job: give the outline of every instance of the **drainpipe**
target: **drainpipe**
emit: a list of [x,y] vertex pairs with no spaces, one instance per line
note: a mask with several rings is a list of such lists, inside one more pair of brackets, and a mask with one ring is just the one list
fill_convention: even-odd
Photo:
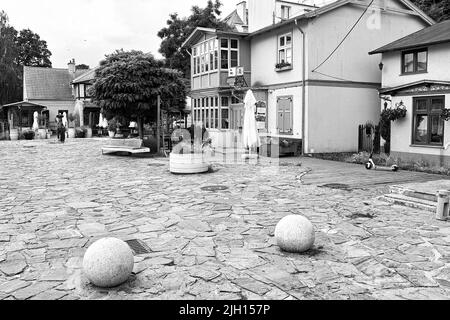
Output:
[[306,127],[305,129],[306,119],[305,117],[306,113],[306,82],[305,84],[306,78],[306,46],[305,33],[300,27],[298,23],[298,19],[296,19],[295,24],[299,31],[301,32],[302,36],[302,155],[306,155],[306,135],[305,137]]

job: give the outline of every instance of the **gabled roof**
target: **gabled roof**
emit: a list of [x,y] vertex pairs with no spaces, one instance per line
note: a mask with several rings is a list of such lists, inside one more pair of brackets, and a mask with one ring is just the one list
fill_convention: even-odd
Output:
[[222,20],[227,23],[231,26],[233,27],[236,25],[243,25],[245,24],[239,15],[237,11],[238,10],[235,10],[225,18]]
[[448,20],[431,26],[404,37],[371,52],[369,54],[374,54],[395,51],[407,49],[412,49],[420,47],[450,42],[450,20]]
[[196,43],[203,34],[211,34],[224,35],[239,36],[244,37],[248,35],[248,33],[235,31],[224,31],[216,29],[209,28],[197,27],[190,35],[182,45],[182,49],[184,47],[188,47],[193,44]]
[[69,100],[73,99],[71,85],[72,77],[67,69],[42,68],[36,67],[24,67],[24,81],[25,91],[27,95],[25,99],[32,100]]
[[79,75],[85,72],[80,70],[73,74],[72,74],[66,69],[47,68],[35,67],[28,67],[24,66],[24,90],[27,100],[73,100],[71,83],[75,76]]
[[76,77],[72,82],[73,84],[82,83],[88,83],[95,79],[95,72],[98,67],[95,67],[97,68],[87,70],[85,73],[80,76]]
[[422,80],[410,83],[388,88],[382,88],[379,90],[380,94],[387,94],[394,93],[403,89],[424,85],[441,85],[450,86],[450,81],[432,80]]
[[[300,20],[306,20],[318,17],[321,15],[334,10],[348,4],[363,5],[367,5],[369,4],[360,0],[338,0],[321,7],[296,16],[292,18],[266,27],[259,30],[255,31],[248,36],[252,37],[293,23]],[[403,4],[416,14],[419,17],[429,24],[432,25],[436,22],[432,19],[416,6],[408,0],[396,0]]]

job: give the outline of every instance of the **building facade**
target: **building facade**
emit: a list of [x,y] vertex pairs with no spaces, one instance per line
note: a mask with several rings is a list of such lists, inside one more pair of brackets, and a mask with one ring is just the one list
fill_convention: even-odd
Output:
[[[239,112],[243,112],[240,99],[247,89],[252,89],[265,108],[265,127],[259,133],[264,138],[291,141],[300,141],[303,153],[354,152],[358,147],[358,126],[369,121],[377,122],[379,118],[379,107],[378,90],[381,86],[381,77],[378,58],[367,54],[375,44],[383,45],[387,41],[394,40],[433,24],[432,20],[407,0],[376,0],[372,1],[358,0],[339,0],[320,7],[302,4],[295,1],[249,0],[246,4],[249,33],[242,32],[226,33],[215,30],[196,30],[184,45],[192,52],[192,93],[194,111],[211,107],[211,100],[202,100],[210,94],[218,96],[218,101],[213,100],[213,109],[217,109],[222,116],[216,123],[216,113],[197,113],[196,119],[206,119],[210,129],[225,130],[235,130],[239,128]],[[210,73],[210,67],[202,69],[205,47],[200,47],[209,40],[217,50],[218,68],[212,79],[201,73]],[[239,93],[230,83],[227,68],[241,67],[245,76],[245,84]],[[222,43],[221,37],[228,37]]]
[[420,162],[432,166],[450,166],[450,125],[443,116],[443,110],[450,107],[450,21],[444,21],[407,36],[384,46],[369,53],[382,55],[382,86],[380,93],[383,108],[407,108],[406,117],[391,123],[391,141],[390,145],[391,155],[404,161],[411,162]]

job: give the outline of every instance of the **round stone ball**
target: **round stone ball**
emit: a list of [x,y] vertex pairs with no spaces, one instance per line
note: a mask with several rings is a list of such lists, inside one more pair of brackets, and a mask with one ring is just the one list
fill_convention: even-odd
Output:
[[298,215],[291,215],[283,218],[278,224],[275,229],[275,236],[278,246],[284,251],[294,253],[301,253],[311,249],[315,241],[315,233],[313,224],[305,217]]
[[134,265],[134,256],[129,246],[124,241],[114,238],[104,238],[97,241],[90,246],[86,252],[83,259],[83,271],[91,283],[99,287],[108,288],[117,286],[125,282],[131,275]]

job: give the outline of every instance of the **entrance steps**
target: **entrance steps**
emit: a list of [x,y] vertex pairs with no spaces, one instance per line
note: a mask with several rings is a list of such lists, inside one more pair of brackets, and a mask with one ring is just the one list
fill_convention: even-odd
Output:
[[394,204],[427,211],[436,213],[437,208],[437,198],[435,194],[428,193],[415,190],[405,187],[399,186],[390,186],[390,193],[380,197],[377,199],[384,201]]

